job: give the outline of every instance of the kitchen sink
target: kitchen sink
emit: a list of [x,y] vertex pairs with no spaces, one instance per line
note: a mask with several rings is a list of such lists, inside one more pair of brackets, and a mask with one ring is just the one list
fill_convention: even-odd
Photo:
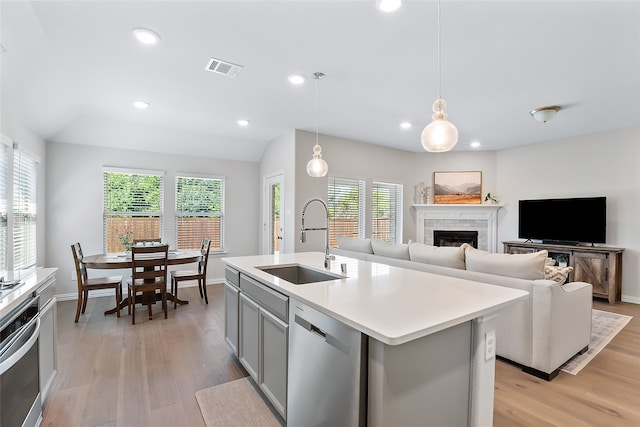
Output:
[[329,274],[315,270],[297,264],[283,266],[281,265],[273,266],[255,267],[258,269],[296,285],[327,281],[344,278],[342,276]]

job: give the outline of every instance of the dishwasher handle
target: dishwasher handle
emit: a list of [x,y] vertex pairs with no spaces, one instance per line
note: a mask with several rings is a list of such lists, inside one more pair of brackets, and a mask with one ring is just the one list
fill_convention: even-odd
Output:
[[327,343],[341,352],[347,355],[349,354],[349,345],[341,341],[340,339],[324,330],[321,329],[299,315],[295,314],[294,318],[296,323],[306,330],[312,333]]

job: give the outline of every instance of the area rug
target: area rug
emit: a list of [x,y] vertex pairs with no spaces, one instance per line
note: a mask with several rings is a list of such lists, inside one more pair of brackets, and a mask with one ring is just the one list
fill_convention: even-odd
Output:
[[571,359],[561,367],[562,371],[570,374],[575,375],[589,363],[628,323],[632,318],[632,316],[618,314],[592,309],[592,324],[591,339],[588,351],[581,355],[578,355]]
[[242,427],[246,426],[265,427],[281,427],[280,423],[254,386],[249,378],[245,377],[241,379],[222,384],[198,391],[195,396],[207,427]]

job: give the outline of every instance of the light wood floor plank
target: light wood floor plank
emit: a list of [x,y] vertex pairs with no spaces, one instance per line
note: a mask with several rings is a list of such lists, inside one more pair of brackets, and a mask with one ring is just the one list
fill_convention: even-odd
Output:
[[[144,310],[138,306],[135,326],[124,309],[121,318],[102,314],[114,304],[111,297],[91,298],[78,324],[74,324],[75,301],[58,302],[58,351],[59,370],[44,408],[43,426],[204,426],[195,397],[195,391],[248,376],[224,341],[224,290],[222,285],[209,285],[208,289],[209,305],[204,305],[196,287],[180,288],[180,295],[191,302],[176,309],[169,307],[169,318],[165,321],[158,305],[154,309],[154,320],[149,320]],[[561,372],[551,383],[521,372],[518,367],[502,361],[496,363],[494,427],[593,426],[640,427],[640,305],[621,303],[610,305],[600,300],[594,300],[594,308],[634,316],[631,322],[576,377]]]

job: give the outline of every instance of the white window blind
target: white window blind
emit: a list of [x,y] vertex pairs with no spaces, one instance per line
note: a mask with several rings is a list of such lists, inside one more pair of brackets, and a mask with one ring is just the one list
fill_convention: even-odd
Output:
[[373,182],[372,193],[372,237],[388,242],[397,243],[402,243],[402,198],[403,188],[401,184],[397,184],[380,182]]
[[119,252],[128,250],[135,239],[146,239],[163,238],[163,218],[164,174],[160,172],[134,171],[115,169],[105,169],[103,173],[104,211],[104,249],[106,253]]
[[194,249],[200,249],[202,239],[211,239],[211,251],[222,251],[224,246],[224,218],[225,182],[224,178],[207,178],[188,176],[176,176],[176,235],[177,249],[185,250]]
[[343,236],[364,238],[365,232],[365,181],[356,179],[329,177],[328,182],[328,197],[330,240],[329,242],[330,246],[337,246],[337,241],[336,236],[340,235]]
[[0,143],[0,270],[4,271],[8,270],[7,250],[8,238],[8,196],[9,174],[9,153],[10,147],[3,143]]
[[36,265],[36,193],[37,163],[36,159],[24,152],[14,148],[13,161],[13,267],[14,270],[29,268]]

